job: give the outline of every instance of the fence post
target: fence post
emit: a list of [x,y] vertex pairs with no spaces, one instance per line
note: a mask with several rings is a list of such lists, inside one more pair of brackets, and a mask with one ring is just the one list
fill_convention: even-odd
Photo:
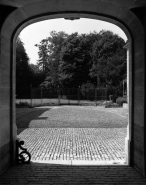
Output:
[[33,92],[32,85],[30,85],[30,91],[31,91],[30,95],[31,95],[30,100],[31,108],[32,106],[32,102],[33,94],[32,90]]
[[97,88],[95,88],[95,104],[97,107]]
[[58,103],[60,106],[60,89],[58,89]]
[[78,92],[78,106],[80,103],[80,87],[79,85]]
[[108,85],[106,85],[106,104],[107,106],[107,102],[108,90]]
[[70,105],[70,89],[68,89],[68,105]]
[[42,104],[42,87],[40,88],[41,92],[41,106]]
[[87,87],[87,99],[89,102],[89,89]]

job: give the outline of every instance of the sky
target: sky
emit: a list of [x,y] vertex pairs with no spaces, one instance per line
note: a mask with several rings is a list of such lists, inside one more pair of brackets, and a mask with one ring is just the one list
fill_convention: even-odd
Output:
[[77,32],[80,34],[85,33],[87,34],[94,31],[98,32],[102,30],[109,30],[117,34],[121,37],[122,37],[126,42],[127,38],[124,32],[117,26],[113,24],[103,21],[96,20],[92,19],[80,18],[82,19],[72,21],[70,20],[66,20],[62,18],[58,19],[55,19],[47,20],[35,23],[28,26],[22,30],[19,36],[24,44],[24,46],[29,57],[30,58],[29,63],[31,63],[36,64],[38,59],[38,49],[35,45],[35,44],[39,44],[41,40],[46,38],[49,37],[50,33],[50,32],[55,30],[56,32],[63,31],[66,33],[70,34],[76,32]]

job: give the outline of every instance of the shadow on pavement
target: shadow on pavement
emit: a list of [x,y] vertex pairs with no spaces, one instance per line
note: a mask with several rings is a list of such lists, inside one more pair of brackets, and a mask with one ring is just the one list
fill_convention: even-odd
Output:
[[46,117],[40,117],[43,113],[50,110],[50,108],[17,108],[16,111],[16,120],[17,130],[17,134],[20,134],[24,129],[29,128],[29,125],[32,120],[44,120],[48,118]]

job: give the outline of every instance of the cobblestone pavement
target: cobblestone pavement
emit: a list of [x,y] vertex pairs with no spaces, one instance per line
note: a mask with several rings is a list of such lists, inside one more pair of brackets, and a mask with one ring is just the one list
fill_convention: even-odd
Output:
[[17,124],[19,133],[18,138],[19,138],[25,141],[25,147],[27,147],[30,152],[32,156],[32,161],[52,163],[71,164],[103,164],[123,164],[125,161],[125,138],[127,134],[127,130],[126,128],[128,120],[127,113],[124,109],[107,109],[100,107],[96,107],[63,106],[59,107],[52,107],[47,109],[46,107],[39,108],[26,111],[27,110],[19,110],[17,117]]
[[0,185],[55,185],[100,185],[104,184],[109,185],[145,185],[146,183],[146,179],[134,169],[130,167],[122,166],[79,166],[61,165],[39,164],[39,165],[32,163],[34,164],[28,165],[19,165],[9,169],[4,174],[0,176]]
[[43,127],[50,128],[102,128],[126,128],[128,123],[128,116],[127,111],[122,108],[110,109],[101,107],[79,106],[58,106],[60,107],[55,106],[55,107],[44,107],[24,110],[20,109],[18,114],[17,125],[19,129],[22,128],[45,128]]
[[[26,141],[25,145],[28,147],[32,154],[32,160],[30,164],[24,165],[17,165],[12,167],[0,176],[0,185],[45,185],[43,184],[52,185],[99,185],[103,184],[110,185],[108,184],[119,185],[121,184],[126,185],[146,185],[146,179],[133,168],[126,166],[113,165],[111,166],[96,165],[94,160],[96,157],[100,160],[105,162],[107,158],[112,160],[112,154],[114,154],[113,158],[115,157],[117,161],[120,157],[124,155],[124,140],[126,135],[127,117],[127,111],[121,109],[117,110],[115,109],[99,110],[95,108],[82,108],[83,110],[79,113],[75,114],[75,107],[68,110],[67,107],[61,107],[57,112],[53,113],[56,109],[55,107],[53,108],[43,108],[24,110],[18,110],[17,113],[18,136]],[[81,166],[74,162],[77,160],[72,160],[72,165],[66,162],[74,158],[77,156],[80,161],[84,161]],[[65,156],[68,160],[63,160],[65,164],[55,164],[55,160],[61,161]],[[92,119],[93,114],[95,116],[91,122],[84,122],[89,115]],[[94,165],[86,165],[86,161],[93,162]],[[61,127],[56,124],[57,120],[61,120]],[[47,157],[51,159],[51,164],[46,163]],[[63,121],[66,117],[68,118],[63,126]],[[42,159],[38,164],[37,156],[39,160],[43,157],[44,161]],[[59,111],[66,112],[65,116]],[[76,119],[75,124],[73,119]],[[115,121],[112,122],[113,117]],[[74,152],[77,151],[78,155]],[[93,112],[92,109],[96,109]]]
[[[124,138],[126,135],[126,129],[117,129],[106,128],[108,129],[100,128],[45,128],[31,128],[23,131],[18,137],[25,141],[25,147],[27,147],[32,156],[32,161],[39,161],[44,160],[42,161],[57,160],[87,160],[91,161],[95,160],[100,161],[117,161],[124,160],[125,156],[124,145]],[[67,161],[70,162],[72,161]]]

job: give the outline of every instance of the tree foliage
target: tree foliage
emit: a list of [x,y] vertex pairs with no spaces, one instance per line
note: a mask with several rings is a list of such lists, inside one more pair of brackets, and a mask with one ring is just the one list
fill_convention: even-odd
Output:
[[103,86],[107,85],[110,89],[113,88],[117,88],[120,92],[121,86],[121,84],[124,78],[126,78],[126,49],[123,48],[125,44],[124,40],[117,35],[109,31],[102,31],[99,33],[102,37],[94,43],[92,50],[92,66],[90,70],[90,74],[89,74],[93,79],[97,80],[97,86]]
[[38,54],[39,56],[38,66],[41,67],[47,76],[45,81],[40,85],[48,87],[49,86],[56,87],[61,86],[60,73],[60,67],[59,69],[60,63],[60,54],[62,46],[62,45],[64,41],[68,35],[63,32],[58,32],[52,31],[50,34],[50,36],[40,42],[40,44],[36,44],[39,50]]
[[38,44],[35,45],[39,50],[38,54],[39,58],[37,65],[33,65],[28,63],[29,59],[27,55],[23,44],[21,40],[17,38],[16,51],[17,85],[20,86],[24,85],[28,87],[31,83],[34,86],[39,86],[50,88],[76,88],[81,87],[82,91],[86,92],[86,89],[96,87],[104,87],[108,86],[110,90],[114,89],[115,90],[122,91],[122,82],[126,77],[126,49],[124,49],[125,41],[117,35],[109,31],[102,30],[99,33],[95,32],[88,34],[83,34],[73,33],[69,35],[64,32],[58,32],[52,31],[48,37],[44,39]]
[[29,85],[30,75],[29,61],[29,58],[25,50],[24,45],[20,38],[18,37],[17,41],[16,42],[16,77],[17,75],[16,82],[16,86],[18,87],[22,87],[22,85],[27,87]]
[[27,54],[25,49],[24,44],[19,37],[18,37],[16,41],[16,94],[18,98],[20,96],[18,95],[30,96],[30,88],[31,86],[36,87],[38,87],[40,83],[42,83],[44,80],[46,76],[43,75],[41,71],[38,67],[37,65],[29,64],[29,58]]
[[90,42],[86,35],[78,35],[78,33],[73,33],[75,34],[71,34],[65,41],[62,48],[61,53],[60,63],[62,82],[64,86],[71,87],[78,87],[87,81],[89,77],[88,75],[90,66],[90,59],[91,61],[90,52]]
[[[46,69],[46,78],[42,85],[48,87],[68,87],[73,88],[81,86],[85,86],[91,83],[91,86],[98,87],[108,86],[110,90],[111,89],[117,89],[121,92],[121,84],[124,78],[126,78],[126,50],[123,48],[125,44],[124,40],[115,34],[110,31],[106,31],[103,30],[98,33],[94,32],[89,34],[81,34],[75,33],[68,35],[63,32],[58,32],[52,31],[49,37],[42,40],[38,46],[39,50],[39,57],[38,66],[41,66],[44,62]],[[45,56],[43,60],[43,56]]]

